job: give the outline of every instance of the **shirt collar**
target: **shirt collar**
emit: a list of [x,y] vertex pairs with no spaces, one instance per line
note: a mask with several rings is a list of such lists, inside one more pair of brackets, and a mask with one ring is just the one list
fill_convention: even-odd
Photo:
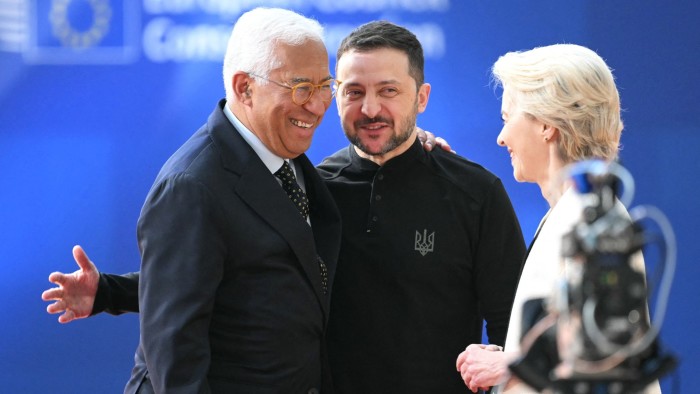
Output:
[[426,153],[419,139],[417,137],[413,144],[403,153],[385,162],[383,166],[380,166],[368,159],[360,157],[352,145],[349,146],[350,156],[350,160],[354,165],[363,170],[375,171],[382,167],[401,165],[415,160],[422,160]]
[[276,155],[266,147],[258,137],[254,133],[244,126],[242,122],[232,113],[227,104],[226,104],[223,111],[225,115],[244,140],[248,143],[268,169],[273,174],[282,166],[284,159]]

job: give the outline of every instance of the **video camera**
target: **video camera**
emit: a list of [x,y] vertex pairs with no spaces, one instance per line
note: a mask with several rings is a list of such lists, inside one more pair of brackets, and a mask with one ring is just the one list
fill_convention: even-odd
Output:
[[[509,366],[514,375],[537,390],[558,393],[636,393],[675,368],[677,363],[673,356],[661,352],[658,335],[666,306],[675,264],[675,242],[672,230],[665,216],[652,207],[638,207],[627,213],[624,206],[629,204],[635,186],[631,176],[621,165],[599,161],[584,161],[566,168],[563,179],[571,181],[581,200],[583,208],[579,222],[563,237],[561,250],[563,273],[551,298],[527,301],[537,303],[542,312],[539,321],[525,322],[532,326],[523,336],[521,345],[522,357]],[[641,251],[655,244],[662,253],[663,274],[658,287],[654,320],[650,319],[648,308],[648,288]],[[660,231],[656,233],[643,225],[651,219]],[[623,192],[618,199],[620,188]]]

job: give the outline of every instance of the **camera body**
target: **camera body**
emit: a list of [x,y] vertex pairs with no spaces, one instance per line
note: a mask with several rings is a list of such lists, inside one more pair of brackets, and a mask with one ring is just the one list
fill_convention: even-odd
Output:
[[[530,304],[539,302],[539,317],[547,316],[551,324],[543,328],[541,323],[534,328],[536,339],[523,343],[523,355],[509,367],[514,375],[539,391],[548,389],[555,393],[629,393],[642,392],[645,387],[676,366],[674,357],[660,355],[657,336],[650,323],[647,299],[648,294],[642,250],[647,242],[644,229],[632,219],[617,198],[619,173],[610,172],[610,163],[598,162],[586,162],[570,170],[569,176],[582,202],[581,218],[563,238],[561,254],[563,273],[551,299],[529,300]],[[531,328],[536,325],[535,321],[523,322]],[[614,167],[619,172],[621,167]]]

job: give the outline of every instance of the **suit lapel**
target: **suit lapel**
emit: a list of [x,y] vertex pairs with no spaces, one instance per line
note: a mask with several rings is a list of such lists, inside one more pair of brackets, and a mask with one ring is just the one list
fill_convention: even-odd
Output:
[[[218,108],[209,118],[209,127],[212,132],[212,136],[225,151],[221,155],[224,168],[241,176],[233,190],[244,201],[286,240],[299,261],[300,265],[308,279],[326,316],[328,312],[328,296],[323,294],[318,261],[319,255],[315,246],[314,233],[301,216],[277,181],[257,155],[226,118],[222,111],[223,99]],[[306,183],[316,189],[319,178],[318,174],[314,173],[315,179]],[[310,197],[312,208],[315,203]],[[318,226],[324,227],[319,220]],[[307,165],[315,172],[312,166]]]
[[305,155],[302,155],[294,160],[301,166],[306,184],[306,190],[310,203],[310,220],[316,247],[320,257],[325,263],[328,269],[328,290],[330,295],[332,288],[332,284],[336,269],[339,254],[341,234],[340,214],[333,198],[328,189],[325,185],[318,172]]

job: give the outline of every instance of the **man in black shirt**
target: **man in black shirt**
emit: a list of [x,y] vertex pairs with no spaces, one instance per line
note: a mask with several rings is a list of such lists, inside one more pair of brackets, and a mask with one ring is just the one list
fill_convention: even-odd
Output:
[[[328,331],[328,352],[336,393],[465,393],[464,385],[454,366],[457,356],[467,344],[481,342],[484,319],[490,344],[503,345],[513,298],[525,249],[523,237],[513,208],[500,180],[482,167],[457,155],[439,150],[427,152],[422,149],[415,132],[416,118],[427,106],[431,86],[424,82],[424,62],[422,48],[415,36],[405,28],[386,22],[371,22],[356,29],[342,42],[337,54],[337,104],[344,132],[352,144],[324,160],[318,168],[341,212],[343,225],[340,257],[333,285]],[[133,280],[102,274],[92,314],[110,307],[111,313],[135,309],[128,291]]]
[[525,250],[521,231],[508,197],[499,179],[480,166],[457,155],[440,150],[427,152],[422,149],[414,131],[417,114],[426,109],[431,85],[424,83],[422,47],[411,31],[387,22],[373,22],[361,26],[344,39],[337,53],[336,77],[338,86],[336,100],[344,132],[352,144],[323,161],[318,168],[341,212],[343,226],[340,258],[334,284],[328,333],[329,354],[335,387],[339,393],[464,393],[464,385],[454,368],[455,358],[469,338],[480,340],[484,318],[490,343],[503,344],[520,267]]

